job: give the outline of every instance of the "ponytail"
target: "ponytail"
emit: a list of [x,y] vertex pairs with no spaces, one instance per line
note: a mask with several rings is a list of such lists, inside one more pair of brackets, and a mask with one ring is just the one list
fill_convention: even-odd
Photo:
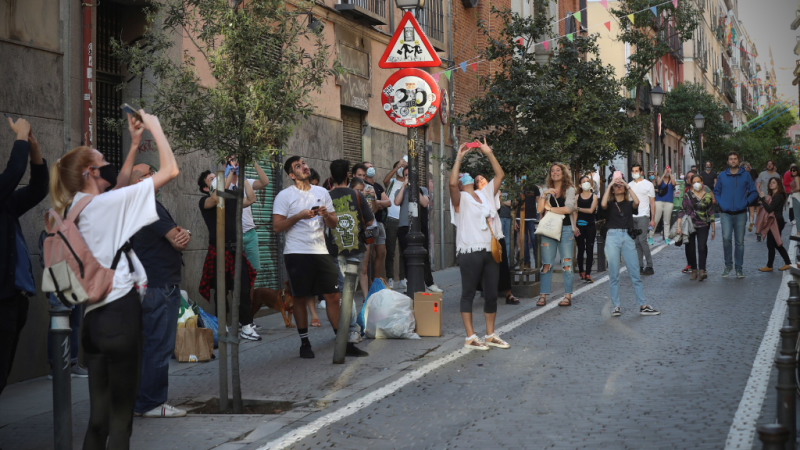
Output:
[[50,168],[50,188],[51,203],[54,209],[62,218],[66,209],[72,202],[74,195],[84,188],[84,182],[83,173],[87,167],[94,163],[94,151],[89,147],[83,145],[72,150],[63,156],[54,164]]

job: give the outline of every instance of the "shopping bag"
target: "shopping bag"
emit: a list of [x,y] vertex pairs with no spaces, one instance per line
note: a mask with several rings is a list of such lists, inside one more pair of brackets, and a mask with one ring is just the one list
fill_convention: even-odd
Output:
[[176,333],[175,356],[179,362],[206,362],[211,360],[213,355],[214,341],[214,336],[211,330],[204,328],[190,327],[192,328],[179,328]]
[[207,329],[211,330],[213,333],[214,344],[214,348],[218,348],[218,322],[217,318],[209,314],[201,308],[199,310],[201,321],[200,326]]

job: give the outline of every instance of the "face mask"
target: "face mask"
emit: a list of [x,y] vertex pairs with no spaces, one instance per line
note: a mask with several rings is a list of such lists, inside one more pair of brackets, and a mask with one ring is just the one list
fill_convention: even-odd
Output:
[[712,168],[710,167],[706,167],[705,170],[707,171],[711,171]]
[[649,176],[649,180],[651,180],[651,181],[655,179],[655,176],[651,175]]
[[398,168],[397,171],[397,176],[399,177],[403,177],[403,168]]
[[642,176],[638,173],[632,173],[632,178],[635,180],[639,179]]
[[375,176],[375,169],[372,167],[371,167],[367,169],[366,174],[367,177],[371,178]]
[[587,191],[591,189],[591,185],[589,182],[585,182],[581,184],[581,186],[583,190]]
[[111,190],[116,186],[117,182],[117,173],[114,167],[110,164],[108,164],[99,168],[100,178],[106,180],[110,185],[106,190]]
[[683,180],[684,179],[684,175],[680,175],[680,180]]
[[462,184],[462,186],[464,186],[475,183],[474,182],[474,179],[468,174],[466,174],[462,176],[460,180]]
[[702,183],[698,183],[700,182],[693,184],[694,189],[699,191],[702,187]]

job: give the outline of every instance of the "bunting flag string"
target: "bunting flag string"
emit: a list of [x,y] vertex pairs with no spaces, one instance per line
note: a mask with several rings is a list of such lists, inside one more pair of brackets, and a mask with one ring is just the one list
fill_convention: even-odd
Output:
[[601,5],[607,10],[608,10],[608,0],[600,0]]
[[654,6],[650,8],[651,12],[657,17],[658,15],[657,8],[658,7]]
[[628,14],[627,16],[631,24],[635,24],[634,15],[635,14]]
[[612,22],[608,21],[603,25],[605,25],[609,32],[611,32],[611,23]]

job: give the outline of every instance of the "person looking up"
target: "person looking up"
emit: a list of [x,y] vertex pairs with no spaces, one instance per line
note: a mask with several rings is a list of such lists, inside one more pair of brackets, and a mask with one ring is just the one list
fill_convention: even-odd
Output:
[[315,186],[319,186],[320,182],[320,178],[319,174],[315,169],[311,168],[310,170],[311,174],[310,180],[310,184]]
[[730,152],[727,158],[729,167],[719,175],[713,191],[714,196],[718,203],[720,211],[720,221],[722,228],[722,232],[725,267],[721,276],[726,278],[735,267],[737,278],[743,278],[744,238],[748,206],[753,203],[758,195],[757,189],[748,173],[739,168],[739,155],[735,152]]
[[[259,245],[258,236],[253,218],[252,207],[248,206],[242,210],[242,222],[243,244],[244,253],[254,270],[257,272],[261,269],[260,262]],[[255,160],[253,163],[258,179],[246,179],[254,191],[258,191],[264,189],[269,183],[269,179],[264,171]],[[237,170],[230,170],[226,176],[225,185],[225,190],[229,189],[235,191],[240,188],[239,183],[238,164],[233,160],[231,167]]]
[[[781,175],[777,171],[775,164],[773,160],[768,160],[766,164],[766,170],[762,171],[759,175],[756,181],[756,189],[759,197],[761,198],[762,190],[766,192],[769,179],[776,178],[781,182]],[[762,235],[757,232],[757,242],[761,242]],[[759,207],[763,206],[762,202],[756,201]]]
[[757,230],[762,236],[766,236],[768,251],[768,258],[767,265],[758,270],[762,272],[772,272],[775,255],[776,249],[783,258],[785,264],[778,270],[785,271],[791,267],[791,261],[787,251],[782,243],[781,234],[786,223],[783,217],[782,210],[787,198],[783,189],[783,185],[778,178],[769,178],[767,189],[759,194],[759,198],[762,207],[756,222],[756,226]]
[[142,305],[139,287],[148,285],[146,273],[129,242],[139,230],[157,221],[156,192],[180,173],[172,151],[157,118],[140,110],[141,121],[128,116],[128,126],[134,152],[145,128],[152,134],[159,153],[159,171],[141,182],[116,189],[118,181],[116,170],[98,150],[85,146],[77,147],[63,156],[50,169],[50,198],[55,212],[63,217],[69,207],[72,215],[77,214],[77,227],[91,253],[102,266],[110,268],[118,256],[111,292],[103,299],[86,307],[81,340],[89,374],[90,416],[83,449],[128,449],[141,366],[142,338]]
[[[578,194],[575,213],[573,215],[573,228],[575,232],[578,250],[577,261],[581,280],[590,283],[594,283],[591,274],[594,245],[597,232],[595,224],[595,214],[598,204],[598,198],[593,191],[591,179],[586,175],[579,180]],[[584,254],[586,258],[586,265],[584,271]]]
[[[655,223],[650,214],[655,210],[655,192],[653,184],[650,181],[643,179],[643,170],[642,165],[637,163],[632,166],[631,171],[633,180],[628,184],[639,199],[638,212],[633,216],[634,220],[634,227],[641,232],[636,235],[635,241],[640,267],[640,272],[645,275],[654,275],[652,255],[648,244],[652,244],[652,239],[648,237],[649,229],[655,229]],[[644,256],[645,264],[642,261]]]
[[706,265],[708,250],[708,242],[709,232],[713,241],[715,237],[714,204],[714,194],[705,190],[702,176],[694,175],[692,180],[691,189],[684,197],[681,210],[677,221],[677,233],[681,235],[681,220],[692,220],[696,231],[688,235],[686,243],[686,253],[691,272],[690,279],[702,281],[707,278]]
[[[657,224],[663,217],[663,235],[665,244],[669,245],[669,235],[671,223],[671,218],[674,205],[674,198],[676,181],[672,176],[670,168],[666,168],[662,175],[655,184],[656,191],[655,204],[655,214],[652,221]],[[655,227],[649,231],[649,238],[651,242],[655,232]]]
[[552,268],[556,256],[556,252],[560,253],[565,295],[559,306],[571,306],[573,282],[573,272],[574,234],[572,226],[572,214],[575,210],[575,189],[572,185],[571,176],[566,166],[560,163],[551,165],[546,181],[546,189],[541,196],[537,206],[537,212],[544,216],[550,213],[563,215],[561,222],[561,239],[557,240],[545,235],[540,235],[541,242],[542,260],[540,296],[536,306],[545,306],[546,298],[550,293],[553,273]]
[[[494,259],[491,252],[492,238],[500,235],[502,226],[497,211],[500,205],[496,201],[495,195],[502,184],[504,172],[484,138],[479,148],[481,153],[490,161],[495,177],[481,190],[475,190],[474,179],[467,174],[459,178],[460,167],[463,159],[471,149],[464,144],[460,146],[449,180],[449,189],[453,206],[452,213],[452,221],[456,226],[456,252],[461,276],[462,290],[460,304],[461,315],[467,336],[464,347],[470,350],[488,350],[490,346],[506,349],[511,346],[499,337],[495,330],[499,265]],[[483,340],[476,335],[473,328],[473,303],[478,281],[482,282],[484,292],[484,312],[486,323],[486,334]],[[462,186],[459,191],[459,180]]]
[[400,211],[401,207],[394,202],[397,193],[406,181],[405,176],[407,165],[407,156],[404,156],[402,159],[395,163],[393,169],[386,176],[383,181],[386,188],[387,197],[391,200],[390,205],[387,209],[386,232],[386,248],[385,269],[388,280],[388,287],[391,289],[396,288],[402,290],[406,288],[405,259],[402,250],[399,255],[399,259],[397,284],[394,283],[394,263],[398,239],[398,230],[400,226]]

